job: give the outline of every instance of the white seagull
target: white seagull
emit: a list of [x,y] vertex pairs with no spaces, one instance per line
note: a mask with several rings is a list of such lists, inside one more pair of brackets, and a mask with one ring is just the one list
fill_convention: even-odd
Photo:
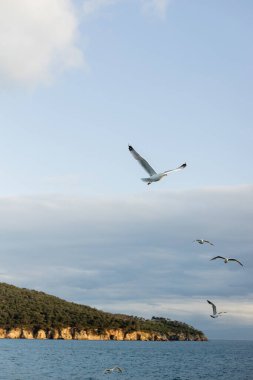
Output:
[[150,185],[152,182],[156,182],[160,180],[164,177],[168,175],[168,173],[175,171],[181,170],[185,168],[187,166],[186,163],[182,164],[182,165],[175,169],[168,170],[161,173],[156,173],[156,171],[150,166],[148,162],[137,153],[131,145],[128,146],[129,150],[133,156],[147,172],[150,176],[151,177],[146,178],[142,178],[140,179],[148,184],[146,185]]
[[210,315],[210,317],[214,318],[218,318],[220,316],[222,316],[220,315],[228,312],[221,312],[217,313],[217,311],[216,307],[211,301],[207,300],[207,301],[211,306],[212,304],[213,311],[213,315]]
[[207,243],[213,246],[215,245],[209,241],[202,239],[197,239],[192,242],[199,242],[197,243],[201,244]]
[[115,367],[111,368],[108,368],[104,370],[104,373],[110,373],[117,372],[122,373],[123,371],[123,369],[119,367]]
[[244,265],[239,261],[237,259],[231,258],[227,258],[220,256],[215,256],[217,257],[212,257],[214,258],[210,259],[210,261],[212,260],[219,259],[217,258],[222,259],[223,259],[225,264],[226,264],[230,261],[234,261],[241,265],[242,266]]

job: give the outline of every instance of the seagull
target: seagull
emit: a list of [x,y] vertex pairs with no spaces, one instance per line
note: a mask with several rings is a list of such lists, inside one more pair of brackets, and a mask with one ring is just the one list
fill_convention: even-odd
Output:
[[217,311],[216,307],[211,301],[207,300],[207,301],[211,306],[212,304],[213,311],[213,315],[210,315],[210,317],[214,318],[218,318],[221,314],[228,313],[226,312],[221,312],[217,313]]
[[123,371],[123,369],[119,367],[115,367],[111,368],[108,368],[104,370],[104,373],[110,373],[117,372],[122,373]]
[[242,266],[244,265],[239,261],[237,259],[231,258],[226,258],[221,256],[217,256],[215,257],[211,259],[210,258],[210,262],[212,260],[219,259],[217,258],[223,259],[225,264],[226,264],[230,261],[234,261],[241,265]]
[[215,245],[209,241],[202,239],[197,239],[192,242],[199,242],[197,243],[201,244],[207,243],[213,246]]
[[142,178],[140,179],[148,184],[146,185],[150,185],[152,182],[156,182],[160,180],[164,177],[168,175],[168,173],[175,171],[181,170],[185,168],[187,166],[186,163],[182,164],[182,165],[175,169],[168,170],[161,173],[156,173],[156,171],[150,166],[148,162],[137,153],[131,145],[128,145],[128,148],[131,153],[133,156],[147,172],[150,176],[151,177],[146,178]]

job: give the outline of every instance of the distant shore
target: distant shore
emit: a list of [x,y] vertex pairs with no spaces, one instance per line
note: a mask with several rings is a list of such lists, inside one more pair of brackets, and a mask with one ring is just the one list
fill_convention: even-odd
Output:
[[203,332],[185,323],[158,316],[154,316],[150,319],[129,315],[108,313],[86,305],[82,305],[60,299],[60,298],[41,292],[18,287],[4,283],[0,283],[0,339],[41,339],[84,340],[152,341],[203,341],[207,340]]

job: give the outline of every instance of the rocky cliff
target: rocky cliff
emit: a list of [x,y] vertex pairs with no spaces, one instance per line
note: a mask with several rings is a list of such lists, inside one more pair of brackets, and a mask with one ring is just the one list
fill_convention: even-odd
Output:
[[37,332],[27,328],[15,327],[17,328],[7,329],[0,328],[0,339],[49,339],[72,340],[101,340],[134,341],[198,341],[205,341],[208,339],[200,335],[187,336],[181,333],[177,335],[167,334],[163,334],[152,332],[139,331],[127,332],[122,329],[108,329],[101,333],[97,329],[93,330],[80,330],[69,327],[58,329],[47,330],[39,329]]

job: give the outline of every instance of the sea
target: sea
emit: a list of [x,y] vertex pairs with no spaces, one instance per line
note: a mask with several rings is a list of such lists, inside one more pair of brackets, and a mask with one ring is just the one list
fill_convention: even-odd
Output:
[[[0,380],[47,380],[51,379],[68,380],[118,380],[134,379],[139,380],[198,380],[202,379],[209,380],[253,380],[253,341],[232,341],[212,340],[205,342],[144,342],[138,341],[134,342],[120,341],[74,341],[52,340],[8,340],[2,339],[0,343]],[[114,373],[105,374],[103,370],[117,366],[122,368],[123,373]]]

